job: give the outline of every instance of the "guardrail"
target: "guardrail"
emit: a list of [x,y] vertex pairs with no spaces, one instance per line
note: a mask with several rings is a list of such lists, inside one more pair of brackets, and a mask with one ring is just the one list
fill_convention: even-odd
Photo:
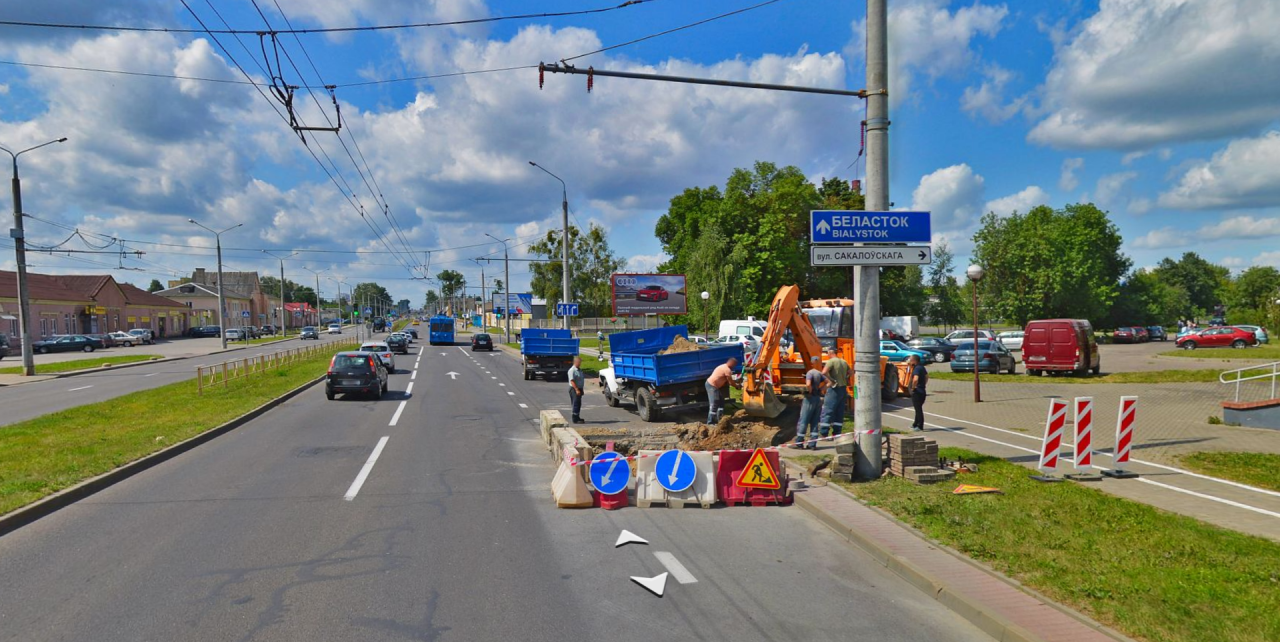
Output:
[[345,339],[322,343],[238,359],[229,360],[222,363],[196,367],[197,394],[202,396],[204,388],[220,385],[226,387],[230,381],[255,375],[293,363],[324,354],[328,354],[358,346],[360,342],[357,338]]
[[[1219,378],[1221,384],[1235,384],[1235,401],[1240,402],[1241,383],[1248,381],[1256,381],[1270,379],[1270,399],[1277,399],[1277,378],[1280,378],[1280,362],[1247,367],[1221,372]],[[1244,373],[1255,370],[1265,371],[1259,374],[1244,376]],[[1229,375],[1234,375],[1234,378],[1229,378]]]

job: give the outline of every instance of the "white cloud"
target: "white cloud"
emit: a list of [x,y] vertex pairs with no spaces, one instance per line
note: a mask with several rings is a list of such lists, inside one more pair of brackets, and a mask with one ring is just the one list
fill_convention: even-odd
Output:
[[1102,0],[1097,13],[1078,26],[1073,36],[1058,49],[1044,85],[1042,101],[1049,114],[1027,135],[1031,142],[1062,148],[1140,149],[1171,142],[1209,139],[1248,132],[1280,118],[1280,37],[1280,3],[1270,0]]
[[631,272],[642,273],[651,273],[656,272],[659,265],[670,258],[662,254],[654,254],[652,255],[639,255],[631,256],[627,261],[626,269]]
[[1251,260],[1251,264],[1255,266],[1263,266],[1280,267],[1280,251],[1270,251],[1261,253]]
[[1163,227],[1151,231],[1133,241],[1133,247],[1143,249],[1166,249],[1186,246],[1190,244],[1191,238],[1186,231],[1170,227]]
[[1123,155],[1121,159],[1121,164],[1125,166],[1129,166],[1134,162],[1144,157],[1150,153],[1147,149],[1140,151],[1134,151]]
[[1064,191],[1072,191],[1079,185],[1079,181],[1075,174],[1084,164],[1084,158],[1065,158],[1062,164],[1059,182],[1059,187]]
[[999,215],[1008,215],[1015,212],[1025,213],[1035,206],[1049,204],[1050,196],[1047,192],[1038,186],[1032,185],[1016,193],[987,202],[983,212],[993,212]]
[[981,214],[985,182],[983,177],[975,173],[968,164],[960,164],[939,169],[921,178],[919,185],[913,192],[912,209],[932,212],[932,228],[941,231],[968,229],[973,225]]
[[1012,77],[1012,73],[997,65],[991,64],[984,71],[984,79],[978,87],[969,86],[965,89],[961,98],[961,109],[971,115],[980,115],[993,124],[1001,123],[1011,118],[1023,109],[1028,99],[1027,95],[1019,97],[1005,103],[1004,88]]
[[1137,215],[1142,215],[1150,211],[1155,206],[1151,199],[1144,197],[1138,197],[1130,200],[1128,204],[1128,209],[1130,213]]
[[1147,249],[1162,249],[1187,246],[1197,243],[1228,241],[1255,240],[1269,238],[1280,237],[1280,216],[1270,217],[1234,216],[1217,222],[1204,224],[1194,230],[1166,226],[1151,231],[1134,242],[1135,247]]
[[1210,160],[1196,163],[1186,170],[1176,186],[1160,196],[1160,204],[1166,207],[1192,210],[1270,207],[1280,202],[1280,131],[1271,131],[1260,137],[1234,140],[1226,148],[1216,152]]
[[1125,193],[1127,184],[1138,177],[1138,173],[1133,171],[1127,171],[1100,176],[1097,182],[1094,193],[1094,199],[1096,203],[1104,208],[1111,208],[1119,197]]

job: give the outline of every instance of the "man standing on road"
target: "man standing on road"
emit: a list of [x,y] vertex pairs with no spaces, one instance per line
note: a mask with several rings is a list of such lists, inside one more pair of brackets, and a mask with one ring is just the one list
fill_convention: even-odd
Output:
[[572,415],[572,423],[586,423],[580,416],[583,393],[584,395],[585,377],[581,367],[581,356],[574,355],[573,364],[568,373],[568,378],[570,386],[569,391],[571,403]]
[[741,384],[734,381],[732,377],[738,364],[737,359],[731,357],[723,364],[716,368],[705,384],[709,402],[709,412],[706,424],[715,425],[719,420],[724,408],[729,386],[741,388]]
[[821,437],[841,435],[843,428],[843,419],[847,403],[847,388],[849,381],[849,364],[839,356],[834,349],[828,351],[828,359],[823,367],[822,374],[826,381],[826,392],[822,408],[819,429]]
[[826,384],[822,371],[818,369],[816,363],[811,363],[805,377],[805,389],[798,423],[796,431],[795,443],[801,448],[816,449],[816,444],[803,445],[807,440],[818,437],[820,411],[822,410],[823,390]]
[[925,426],[923,407],[927,395],[926,390],[929,376],[927,369],[920,362],[918,355],[913,354],[907,359],[911,370],[908,386],[911,394],[912,405],[915,412],[912,427],[912,431],[923,431]]

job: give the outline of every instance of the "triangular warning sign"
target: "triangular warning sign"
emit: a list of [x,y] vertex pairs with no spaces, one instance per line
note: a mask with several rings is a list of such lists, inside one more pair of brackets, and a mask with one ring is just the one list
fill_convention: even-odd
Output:
[[978,486],[975,485],[961,484],[952,493],[958,495],[969,494],[998,493],[1003,492],[998,488]]
[[763,449],[757,448],[748,461],[746,466],[736,481],[737,486],[746,488],[779,489],[781,485],[777,474],[770,463]]

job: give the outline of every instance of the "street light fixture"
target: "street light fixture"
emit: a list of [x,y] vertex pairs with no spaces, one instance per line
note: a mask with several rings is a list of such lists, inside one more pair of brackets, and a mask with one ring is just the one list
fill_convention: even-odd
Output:
[[707,326],[707,312],[706,308],[710,295],[708,291],[702,291],[700,295],[703,302],[704,330],[703,336],[709,341],[709,330]]
[[511,329],[510,321],[511,317],[509,291],[510,287],[509,264],[509,253],[508,242],[512,239],[500,239],[486,232],[485,235],[504,245],[504,304],[505,330],[505,336],[504,343],[510,343]]
[[223,350],[227,348],[225,317],[225,307],[223,281],[223,270],[220,235],[234,229],[242,227],[242,222],[220,231],[216,231],[200,223],[190,217],[187,221],[215,235],[217,252],[217,277],[218,313],[221,343]]
[[285,309],[285,278],[283,261],[288,258],[295,256],[300,252],[294,252],[287,256],[281,257],[267,250],[261,250],[263,253],[278,259],[280,264],[280,308],[280,315],[278,319],[279,331],[282,336],[286,334],[284,328],[287,323],[287,317]]
[[303,269],[313,274],[315,278],[316,309],[314,322],[318,327],[322,320],[321,295],[319,275],[328,269],[318,271],[312,270],[309,268],[303,267]]
[[[530,165],[536,167],[562,183],[562,303],[571,304],[570,285],[569,248],[568,217],[567,187],[562,179],[533,161],[529,161]],[[564,329],[569,329],[571,324],[567,315],[563,317]]]
[[9,154],[12,160],[12,187],[14,226],[9,233],[15,244],[15,256],[17,279],[17,291],[19,307],[18,321],[22,352],[22,369],[24,377],[35,375],[31,339],[28,329],[28,317],[30,305],[26,271],[24,229],[21,199],[21,187],[18,170],[17,158],[23,154],[46,146],[67,141],[66,136],[58,139],[15,152],[0,145],[0,149]]
[[974,357],[974,403],[980,403],[981,399],[978,367],[980,355],[978,349],[979,334],[978,329],[978,284],[986,274],[984,270],[980,265],[974,264],[967,268],[966,275],[972,283],[973,295]]

